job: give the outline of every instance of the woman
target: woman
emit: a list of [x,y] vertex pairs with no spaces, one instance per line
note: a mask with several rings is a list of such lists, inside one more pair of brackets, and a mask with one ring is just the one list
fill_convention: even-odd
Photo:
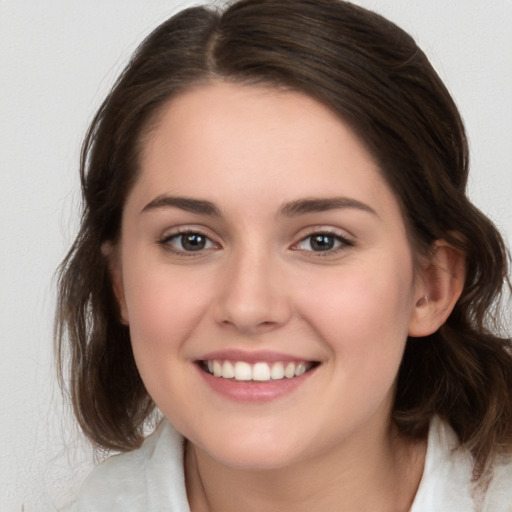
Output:
[[[86,482],[72,510],[171,510],[175,511],[288,510],[444,510],[509,510],[512,500],[512,368],[510,339],[499,337],[493,308],[507,279],[506,251],[496,228],[466,199],[467,146],[462,122],[453,101],[421,51],[406,33],[376,14],[338,0],[244,0],[221,11],[204,8],[187,9],[161,25],[143,43],[98,112],[84,144],[81,173],[85,205],[80,234],[61,268],[58,334],[60,358],[69,339],[71,390],[76,415],[84,432],[98,447],[126,452],[103,463]],[[165,418],[145,441],[144,431],[156,406]]]

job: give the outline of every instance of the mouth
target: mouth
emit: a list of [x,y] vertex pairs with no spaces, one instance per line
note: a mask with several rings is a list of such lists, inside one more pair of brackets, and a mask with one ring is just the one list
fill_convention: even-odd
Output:
[[213,359],[211,360],[201,360],[197,362],[201,370],[210,375],[217,378],[235,381],[269,382],[287,379],[293,379],[301,376],[317,367],[321,363],[313,361],[279,361],[267,362],[263,361],[254,363],[250,363],[245,361],[237,361]]

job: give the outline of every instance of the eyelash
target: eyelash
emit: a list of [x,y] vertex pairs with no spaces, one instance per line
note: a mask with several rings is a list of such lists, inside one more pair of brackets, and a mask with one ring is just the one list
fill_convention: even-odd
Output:
[[198,256],[214,247],[207,247],[199,249],[196,251],[189,251],[183,248],[181,249],[174,247],[171,242],[175,240],[181,239],[181,246],[183,247],[183,238],[188,235],[193,235],[201,237],[206,240],[206,244],[211,243],[216,249],[220,245],[212,241],[210,236],[198,229],[187,229],[181,230],[166,236],[157,241],[162,247],[166,250],[180,256],[189,257]]
[[353,241],[337,233],[319,230],[320,231],[315,231],[302,238],[292,247],[297,247],[301,244],[309,240],[309,246],[315,237],[324,237],[334,239],[334,243],[339,245],[323,251],[318,251],[299,249],[292,249],[295,250],[302,250],[308,253],[313,253],[319,257],[326,257],[334,255],[355,245]]
[[[200,230],[194,229],[187,229],[185,230],[176,232],[161,238],[158,242],[164,249],[180,256],[189,257],[203,255],[205,251],[220,247],[220,245],[211,240],[210,236]],[[320,230],[312,232],[301,239],[291,247],[291,250],[315,254],[315,256],[324,257],[336,254],[349,248],[355,245],[353,241],[339,234],[324,230]],[[207,245],[211,243],[212,247],[207,247],[201,248],[196,251],[177,248],[172,245],[172,241],[181,239],[181,245],[183,248],[183,238],[187,235],[194,235],[204,238]],[[310,247],[314,237],[324,237],[334,239],[333,243],[338,245],[334,247],[319,251],[300,249],[299,246],[309,240]]]

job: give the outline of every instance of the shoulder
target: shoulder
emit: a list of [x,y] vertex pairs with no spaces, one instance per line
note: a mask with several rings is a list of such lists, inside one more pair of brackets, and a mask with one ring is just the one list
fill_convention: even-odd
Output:
[[490,477],[490,481],[484,496],[484,505],[483,510],[491,512],[512,512],[512,456],[507,456],[496,462]]
[[92,471],[83,484],[76,500],[66,510],[70,512],[109,512],[113,510],[179,512],[188,511],[188,506],[185,489],[183,463],[183,439],[169,423],[163,420],[153,434],[148,437],[139,449],[110,457]]
[[502,459],[496,463],[487,479],[479,484],[475,484],[472,479],[473,459],[469,451],[460,446],[457,436],[450,426],[436,417],[431,424],[428,441],[427,453],[423,476],[411,512],[429,512],[433,510],[443,510],[443,512],[455,512],[477,510],[484,512],[512,512],[512,459]]

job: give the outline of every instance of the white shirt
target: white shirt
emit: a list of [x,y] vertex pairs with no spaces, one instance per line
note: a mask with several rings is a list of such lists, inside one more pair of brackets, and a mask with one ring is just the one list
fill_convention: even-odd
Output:
[[[66,511],[71,512],[190,512],[186,495],[184,475],[184,439],[165,419],[152,435],[147,438],[139,449],[111,457],[97,467],[84,482],[77,499]],[[471,482],[472,462],[470,454],[464,449],[457,449],[457,438],[451,427],[435,418],[430,427],[424,473],[410,512],[512,512],[512,458],[495,465],[491,481],[485,490],[475,488]]]

